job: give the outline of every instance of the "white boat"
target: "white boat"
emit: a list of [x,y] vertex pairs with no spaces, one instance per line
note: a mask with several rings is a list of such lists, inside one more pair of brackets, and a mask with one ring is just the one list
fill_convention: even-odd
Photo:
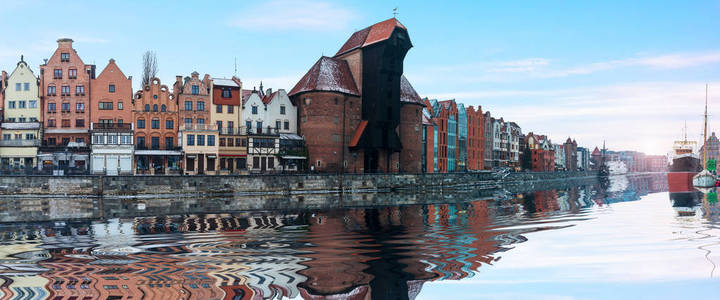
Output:
[[[704,169],[699,173],[693,176],[692,183],[694,187],[707,188],[716,186],[717,180],[716,176],[711,173],[707,168],[707,146],[703,146],[703,163]],[[703,143],[707,144],[707,84],[706,87],[706,98],[704,120],[704,136]]]

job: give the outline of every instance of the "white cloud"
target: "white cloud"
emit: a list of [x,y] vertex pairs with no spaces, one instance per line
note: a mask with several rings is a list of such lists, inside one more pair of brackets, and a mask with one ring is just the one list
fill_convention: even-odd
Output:
[[329,2],[315,1],[301,1],[271,0],[263,3],[257,6],[249,8],[234,17],[229,23],[230,26],[251,30],[299,30],[326,31],[344,29],[355,16],[353,12]]

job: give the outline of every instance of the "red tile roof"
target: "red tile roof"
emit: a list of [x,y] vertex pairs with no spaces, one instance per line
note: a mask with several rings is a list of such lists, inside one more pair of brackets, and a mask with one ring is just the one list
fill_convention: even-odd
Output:
[[243,89],[242,92],[242,104],[245,104],[253,92],[253,90]]
[[356,32],[351,36],[336,54],[335,56],[338,56],[358,48],[365,47],[372,44],[386,40],[390,37],[395,28],[400,28],[406,30],[408,29],[396,19],[392,18],[387,20],[380,22]]
[[425,105],[424,101],[420,97],[418,94],[404,75],[401,75],[401,85],[400,83],[401,90],[401,94],[400,98],[401,102],[410,104]]
[[297,94],[314,91],[336,92],[356,96],[361,96],[353,77],[348,64],[345,60],[327,57],[323,56],[318,60],[293,88],[288,95],[293,96]]
[[267,104],[271,102],[273,98],[277,95],[278,92],[276,91],[268,95],[266,95],[262,98],[262,102],[265,104]]
[[597,156],[601,155],[601,154],[600,150],[596,147],[595,148],[591,155],[593,156]]
[[359,125],[354,134],[351,141],[350,142],[349,147],[356,147],[359,141],[362,136],[365,129],[368,123],[368,121],[366,120],[362,120]]

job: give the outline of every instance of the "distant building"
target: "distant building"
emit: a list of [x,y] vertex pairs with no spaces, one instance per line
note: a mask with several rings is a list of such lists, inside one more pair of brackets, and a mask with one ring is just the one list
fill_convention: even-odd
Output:
[[702,158],[702,156],[707,146],[707,159],[713,159],[716,161],[716,165],[720,159],[720,141],[714,132],[712,132],[710,138],[709,136],[707,140],[701,147],[699,153]]
[[567,141],[563,145],[564,154],[565,158],[565,163],[564,165],[566,170],[571,171],[577,171],[578,167],[577,162],[577,142],[568,137]]
[[483,129],[485,134],[484,139],[484,150],[483,154],[484,166],[485,169],[491,169],[495,167],[494,162],[494,154],[493,150],[495,141],[495,138],[493,128],[493,123],[494,121],[489,111],[486,111],[484,115],[484,127]]
[[423,109],[422,132],[422,139],[423,145],[421,169],[423,173],[434,173],[438,172],[438,127],[432,119],[430,108],[426,107]]
[[[484,170],[484,135],[485,137],[484,128],[484,115],[480,106],[478,106],[476,111],[473,106],[470,106],[466,109],[468,122],[467,131],[468,138],[467,143],[467,170]],[[519,153],[518,158],[519,160]]]
[[649,155],[647,156],[646,157],[646,163],[647,167],[646,171],[651,172],[666,172],[668,169],[668,159],[666,156],[662,155]]
[[577,151],[577,166],[579,170],[589,170],[590,164],[590,153],[588,149],[583,147],[578,147],[576,153]]
[[562,170],[566,170],[566,160],[565,149],[563,145],[559,144],[553,144],[553,148],[555,152],[555,159],[554,163],[555,165],[555,169]]
[[545,172],[554,171],[555,167],[555,152],[552,142],[544,135],[537,135],[531,132],[526,135],[525,141],[527,145],[526,152],[530,162],[528,165],[530,166],[532,171]]
[[0,166],[3,170],[14,169],[32,170],[38,166],[37,159],[38,149],[42,137],[41,106],[38,90],[39,86],[38,79],[34,74],[22,57],[14,71],[4,80],[6,88],[0,91],[4,96],[4,118],[1,128],[2,139],[0,139]]

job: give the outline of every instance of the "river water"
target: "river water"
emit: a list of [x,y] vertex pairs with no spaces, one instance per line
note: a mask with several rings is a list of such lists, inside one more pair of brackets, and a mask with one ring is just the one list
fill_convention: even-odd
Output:
[[88,221],[4,224],[0,226],[0,291],[5,299],[365,299],[720,299],[720,236],[717,197],[696,193],[668,194],[664,175],[613,177],[608,183],[513,195],[487,200],[447,204],[309,211],[247,212],[207,215],[184,215]]

